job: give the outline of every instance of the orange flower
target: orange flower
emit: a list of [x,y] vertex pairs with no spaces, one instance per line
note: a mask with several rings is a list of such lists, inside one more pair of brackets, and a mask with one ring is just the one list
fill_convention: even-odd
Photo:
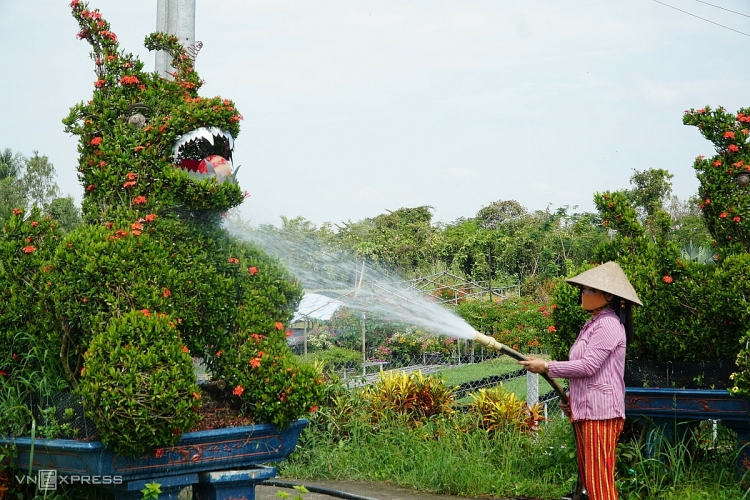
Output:
[[171,293],[171,292],[167,287],[165,290],[164,288],[163,294],[162,294],[164,298],[166,298],[170,297]]
[[252,358],[254,359],[249,360],[249,364],[254,368],[256,368],[260,366],[261,362],[261,360],[257,358]]
[[155,451],[155,458],[162,458],[164,455],[164,449],[162,448],[157,448]]
[[229,263],[231,264],[235,264],[239,263],[239,259],[232,257],[231,256],[228,260]]
[[140,83],[139,79],[135,76],[124,76],[120,79],[120,83],[124,85],[131,84],[136,84]]
[[23,248],[23,252],[27,254],[34,253],[32,252],[36,251],[36,247],[29,245],[30,246],[26,246]]
[[155,214],[148,214],[147,216],[146,214],[145,221],[148,222],[153,222],[157,217],[157,215]]
[[195,392],[192,393],[192,394],[195,399],[201,399],[201,395],[199,393]]
[[719,216],[719,218],[726,218],[728,214],[726,213],[728,212],[722,212]]
[[149,310],[147,309],[141,309],[143,310],[139,311],[147,317],[150,317],[151,315]]
[[138,152],[144,149],[144,146],[140,145],[133,148],[134,152]]
[[551,325],[548,327],[548,331],[551,333],[553,333],[557,331],[555,326],[553,325]]
[[673,278],[671,276],[667,275],[664,275],[662,279],[663,282],[669,284],[673,282]]
[[132,172],[128,172],[126,175],[127,179],[133,181],[131,180],[136,180],[138,176],[136,173]]
[[245,389],[240,385],[239,385],[235,387],[233,391],[233,394],[237,396],[241,396],[243,393]]
[[734,139],[735,137],[735,133],[731,131],[728,131],[723,134],[723,138],[728,139]]
[[98,146],[102,141],[102,137],[95,137],[91,139],[90,144],[94,146]]
[[136,185],[136,182],[134,181],[127,181],[123,184],[123,188],[127,188],[125,189],[132,187]]
[[106,222],[105,225],[106,228],[111,229],[114,225],[114,223],[110,221],[108,222]]
[[223,353],[223,352],[224,351],[220,350],[216,352],[216,356],[219,357],[221,357]]
[[146,197],[142,196],[138,196],[134,198],[133,203],[133,204],[137,205],[141,204],[145,204],[147,201]]
[[318,405],[313,405],[315,406],[310,407],[309,412],[312,413],[317,412],[319,408]]
[[187,353],[189,353],[189,349],[185,346],[182,346],[182,352]]
[[738,146],[734,144],[732,144],[728,146],[727,150],[730,152],[738,152],[739,150]]
[[279,322],[275,322],[275,328],[278,330],[283,330],[284,328],[284,327],[283,323]]
[[713,167],[718,167],[722,165],[722,164],[721,160],[716,160],[717,161],[714,161],[713,165],[715,166]]
[[143,228],[143,227],[139,222],[135,222],[130,225],[131,229],[136,230],[142,230]]
[[253,276],[258,273],[258,268],[254,266],[253,266],[249,268],[248,267],[248,271],[251,276]]

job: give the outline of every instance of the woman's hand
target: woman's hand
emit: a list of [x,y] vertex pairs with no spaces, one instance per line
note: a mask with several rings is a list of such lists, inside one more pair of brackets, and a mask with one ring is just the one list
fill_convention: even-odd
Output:
[[547,373],[548,369],[548,363],[542,359],[531,356],[525,361],[517,361],[517,364],[521,365],[527,370],[533,373]]
[[571,416],[570,403],[562,403],[561,400],[558,404],[561,410],[567,418]]

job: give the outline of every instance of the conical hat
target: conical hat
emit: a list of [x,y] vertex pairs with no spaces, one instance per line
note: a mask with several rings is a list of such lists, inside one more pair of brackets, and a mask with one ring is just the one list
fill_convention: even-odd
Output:
[[639,299],[634,289],[621,268],[616,262],[610,261],[566,280],[566,282],[576,286],[584,286],[610,293],[629,301],[639,306],[643,305]]

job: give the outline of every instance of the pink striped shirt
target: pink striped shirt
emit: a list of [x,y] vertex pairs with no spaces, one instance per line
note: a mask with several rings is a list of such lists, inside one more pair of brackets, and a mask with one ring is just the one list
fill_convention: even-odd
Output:
[[569,378],[570,404],[574,421],[587,420],[602,420],[616,418],[625,418],[624,400],[625,396],[624,371],[626,352],[626,338],[624,328],[615,312],[610,309],[605,309],[585,324],[579,334],[569,353],[569,361],[551,361],[548,368],[551,378]]

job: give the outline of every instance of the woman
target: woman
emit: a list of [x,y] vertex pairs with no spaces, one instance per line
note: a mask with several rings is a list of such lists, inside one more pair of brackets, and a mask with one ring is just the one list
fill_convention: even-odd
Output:
[[591,316],[581,330],[569,353],[569,361],[551,361],[535,358],[517,362],[533,373],[548,373],[552,378],[569,378],[569,405],[561,407],[574,423],[580,476],[590,500],[613,500],[618,498],[614,480],[616,445],[623,428],[625,416],[625,396],[624,369],[627,343],[632,339],[633,329],[631,305],[642,305],[622,269],[614,262],[609,262],[570,278],[567,282],[580,288],[580,304]]

